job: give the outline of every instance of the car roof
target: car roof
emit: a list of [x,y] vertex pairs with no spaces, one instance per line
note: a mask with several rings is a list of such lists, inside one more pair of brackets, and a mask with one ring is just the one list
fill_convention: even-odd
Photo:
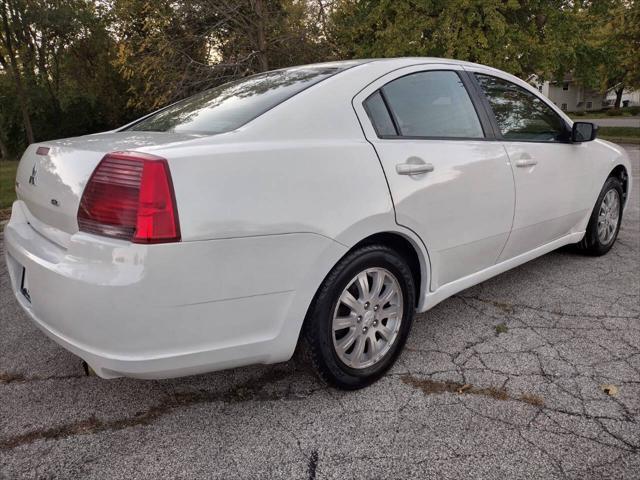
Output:
[[471,67],[478,69],[482,69],[488,72],[493,72],[508,76],[514,80],[523,81],[509,73],[487,65],[471,62],[448,58],[432,57],[390,57],[388,58],[371,58],[343,60],[326,62],[295,66],[285,68],[283,69],[308,68],[336,68],[339,72],[343,72],[357,66],[368,64],[393,64],[394,68],[398,68],[420,64],[444,64]]
[[395,62],[399,61],[404,60],[408,63],[413,63],[417,62],[424,63],[442,63],[464,65],[485,66],[478,64],[474,63],[465,61],[447,58],[433,57],[391,57],[389,58],[376,58],[368,59],[369,62]]
[[524,87],[529,89],[533,88],[528,82],[508,72],[487,65],[471,62],[447,58],[431,57],[394,57],[392,58],[376,58],[363,60],[358,64],[373,63],[395,63],[396,66],[410,66],[418,64],[441,64],[454,65],[466,67],[471,67],[482,71],[485,73],[496,74]]
[[[304,65],[300,65],[300,67],[333,67],[331,66],[347,68],[353,66],[369,63],[402,63],[411,64],[418,62],[427,64],[430,63],[434,63],[443,64],[441,63],[460,65],[479,67],[493,69],[493,67],[471,62],[448,58],[432,57],[389,57],[387,58],[371,58],[342,60],[316,63]],[[296,67],[287,67],[291,69]]]

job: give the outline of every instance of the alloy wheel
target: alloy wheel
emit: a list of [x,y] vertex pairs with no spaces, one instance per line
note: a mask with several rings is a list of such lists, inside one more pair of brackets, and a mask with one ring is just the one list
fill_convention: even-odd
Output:
[[597,230],[598,240],[604,245],[608,245],[613,239],[618,228],[620,208],[620,198],[617,190],[611,188],[605,195],[601,204],[598,216],[597,225]]
[[368,268],[357,275],[351,280],[341,294],[335,309],[332,324],[332,333],[334,349],[339,359],[348,366],[355,369],[367,368],[377,363],[388,353],[397,337],[403,315],[403,294],[398,280],[392,273],[383,268]]

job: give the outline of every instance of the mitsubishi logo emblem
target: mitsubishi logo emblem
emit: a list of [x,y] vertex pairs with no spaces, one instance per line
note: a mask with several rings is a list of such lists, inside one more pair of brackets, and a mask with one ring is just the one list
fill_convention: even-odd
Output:
[[28,183],[35,186],[35,180],[37,173],[36,165],[34,163],[33,169],[32,167],[32,172],[29,178]]

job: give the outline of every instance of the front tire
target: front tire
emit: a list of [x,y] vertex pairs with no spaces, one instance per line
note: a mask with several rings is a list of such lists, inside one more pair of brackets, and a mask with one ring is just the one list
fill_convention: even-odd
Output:
[[615,177],[609,177],[605,183],[591,215],[583,240],[577,244],[578,249],[587,255],[600,256],[605,254],[611,249],[617,238],[621,223],[623,206],[623,187],[621,181]]
[[302,338],[303,348],[315,371],[324,381],[338,388],[351,390],[365,387],[380,378],[393,364],[402,350],[410,330],[415,310],[415,293],[414,280],[406,260],[393,250],[383,245],[368,245],[351,252],[337,264],[324,281],[311,306],[304,324]]

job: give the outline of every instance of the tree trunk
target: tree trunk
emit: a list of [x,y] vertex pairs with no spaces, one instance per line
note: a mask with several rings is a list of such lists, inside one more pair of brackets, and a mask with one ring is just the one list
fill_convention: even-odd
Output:
[[621,105],[622,96],[624,91],[624,85],[617,89],[615,90],[616,96],[615,105],[613,106],[617,109],[619,109]]
[[[34,136],[29,113],[27,100],[12,42],[12,34],[9,25],[7,16],[6,5],[4,5],[0,12],[2,19],[2,25],[5,37],[4,42],[9,58],[10,65],[9,65],[16,87],[16,91],[22,112],[24,126],[27,139],[29,144],[34,143]],[[3,68],[7,68],[3,60]]]
[[35,142],[32,126],[28,109],[28,105],[26,96],[18,68],[14,57],[10,55],[11,64],[11,68],[16,86],[16,91],[19,101],[22,113],[26,137],[29,144],[33,143]]
[[8,150],[2,139],[2,133],[0,130],[0,160],[8,160],[9,156]]
[[257,55],[260,66],[260,71],[263,72],[269,69],[267,53],[267,41],[265,31],[265,17],[263,0],[255,0],[254,7],[254,11],[257,17],[256,27],[257,31],[257,35],[258,51]]

